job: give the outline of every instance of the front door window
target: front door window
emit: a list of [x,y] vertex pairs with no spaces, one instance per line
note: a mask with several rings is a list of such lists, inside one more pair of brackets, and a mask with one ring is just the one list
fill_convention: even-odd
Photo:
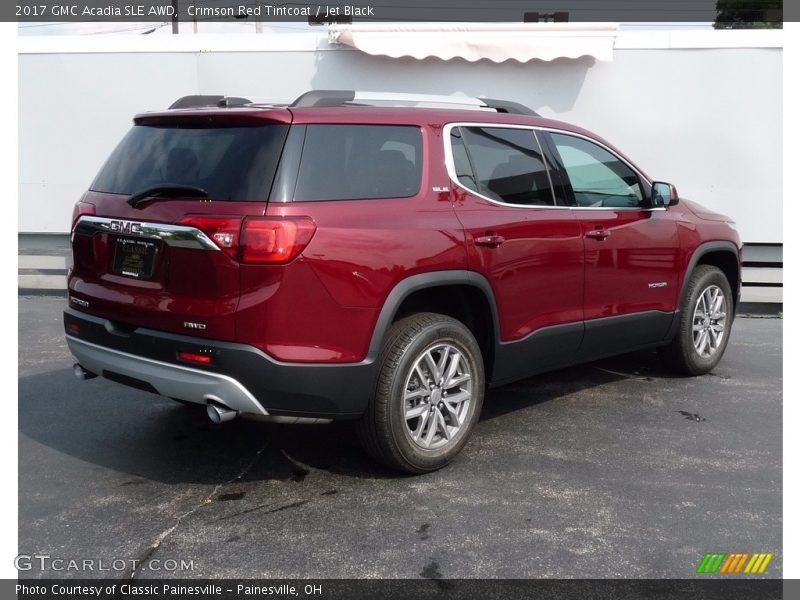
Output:
[[555,145],[568,178],[578,207],[609,207],[613,208],[640,207],[644,197],[639,178],[630,167],[614,155],[600,146],[582,138],[569,135],[553,133],[551,137]]

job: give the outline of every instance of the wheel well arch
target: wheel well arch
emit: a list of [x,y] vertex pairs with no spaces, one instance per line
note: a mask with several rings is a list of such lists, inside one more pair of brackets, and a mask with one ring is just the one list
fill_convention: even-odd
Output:
[[378,354],[386,333],[391,325],[398,320],[417,312],[433,312],[449,316],[463,323],[474,335],[483,355],[485,371],[489,380],[494,364],[495,345],[499,337],[499,321],[493,292],[487,280],[479,274],[467,271],[446,271],[417,275],[403,280],[394,287],[383,306],[374,330],[368,356],[374,359]]
[[483,356],[485,372],[491,374],[493,365],[495,332],[491,316],[491,308],[484,292],[477,287],[467,284],[449,284],[419,289],[405,297],[394,315],[393,322],[420,312],[433,312],[451,317],[463,323],[471,332],[477,341]]
[[693,266],[693,268],[699,265],[710,265],[716,267],[725,274],[725,277],[730,285],[733,296],[734,309],[738,301],[738,292],[741,275],[739,271],[739,259],[738,254],[726,249],[722,250],[711,250],[702,254]]

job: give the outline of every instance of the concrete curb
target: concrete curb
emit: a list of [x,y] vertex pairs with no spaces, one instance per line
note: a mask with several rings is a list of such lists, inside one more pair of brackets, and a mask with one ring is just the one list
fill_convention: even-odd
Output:
[[68,256],[19,254],[18,259],[18,290],[65,291],[69,257]]

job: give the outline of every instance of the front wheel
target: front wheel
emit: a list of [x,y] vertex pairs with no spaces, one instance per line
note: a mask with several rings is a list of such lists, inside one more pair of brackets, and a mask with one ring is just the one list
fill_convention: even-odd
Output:
[[729,282],[721,270],[711,265],[701,265],[692,272],[681,306],[680,323],[675,337],[669,345],[659,350],[662,358],[672,370],[684,375],[699,375],[707,373],[717,366],[723,355],[728,343],[734,314],[733,298]]
[[359,424],[359,436],[363,446],[375,459],[390,467],[413,473],[430,472],[445,466],[462,450],[480,415],[484,392],[484,370],[480,349],[472,333],[461,322],[446,316],[430,313],[422,313],[400,320],[392,326],[379,359],[380,370],[374,396]]

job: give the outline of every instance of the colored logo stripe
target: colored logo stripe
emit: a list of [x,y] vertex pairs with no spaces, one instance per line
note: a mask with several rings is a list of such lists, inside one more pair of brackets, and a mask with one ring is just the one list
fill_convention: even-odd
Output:
[[744,573],[760,574],[765,572],[767,566],[773,557],[773,553],[758,553],[753,555],[750,561],[744,571]]
[[722,567],[719,572],[725,574],[739,573],[745,562],[750,555],[747,553],[737,553],[735,554],[729,554]]
[[722,553],[707,553],[704,557],[697,569],[697,573],[716,573],[726,555]]
[[773,553],[733,553],[729,554],[723,553],[706,553],[703,558],[696,571],[699,574],[737,574],[741,573],[750,574],[763,574],[773,557]]
[[730,568],[734,562],[739,560],[740,556],[737,554],[728,554],[727,557],[722,565],[721,569],[718,571],[721,573],[730,573]]
[[748,559],[750,555],[749,553],[746,553],[742,554],[741,558],[736,565],[735,568],[734,572],[738,574],[744,566],[747,559]]

